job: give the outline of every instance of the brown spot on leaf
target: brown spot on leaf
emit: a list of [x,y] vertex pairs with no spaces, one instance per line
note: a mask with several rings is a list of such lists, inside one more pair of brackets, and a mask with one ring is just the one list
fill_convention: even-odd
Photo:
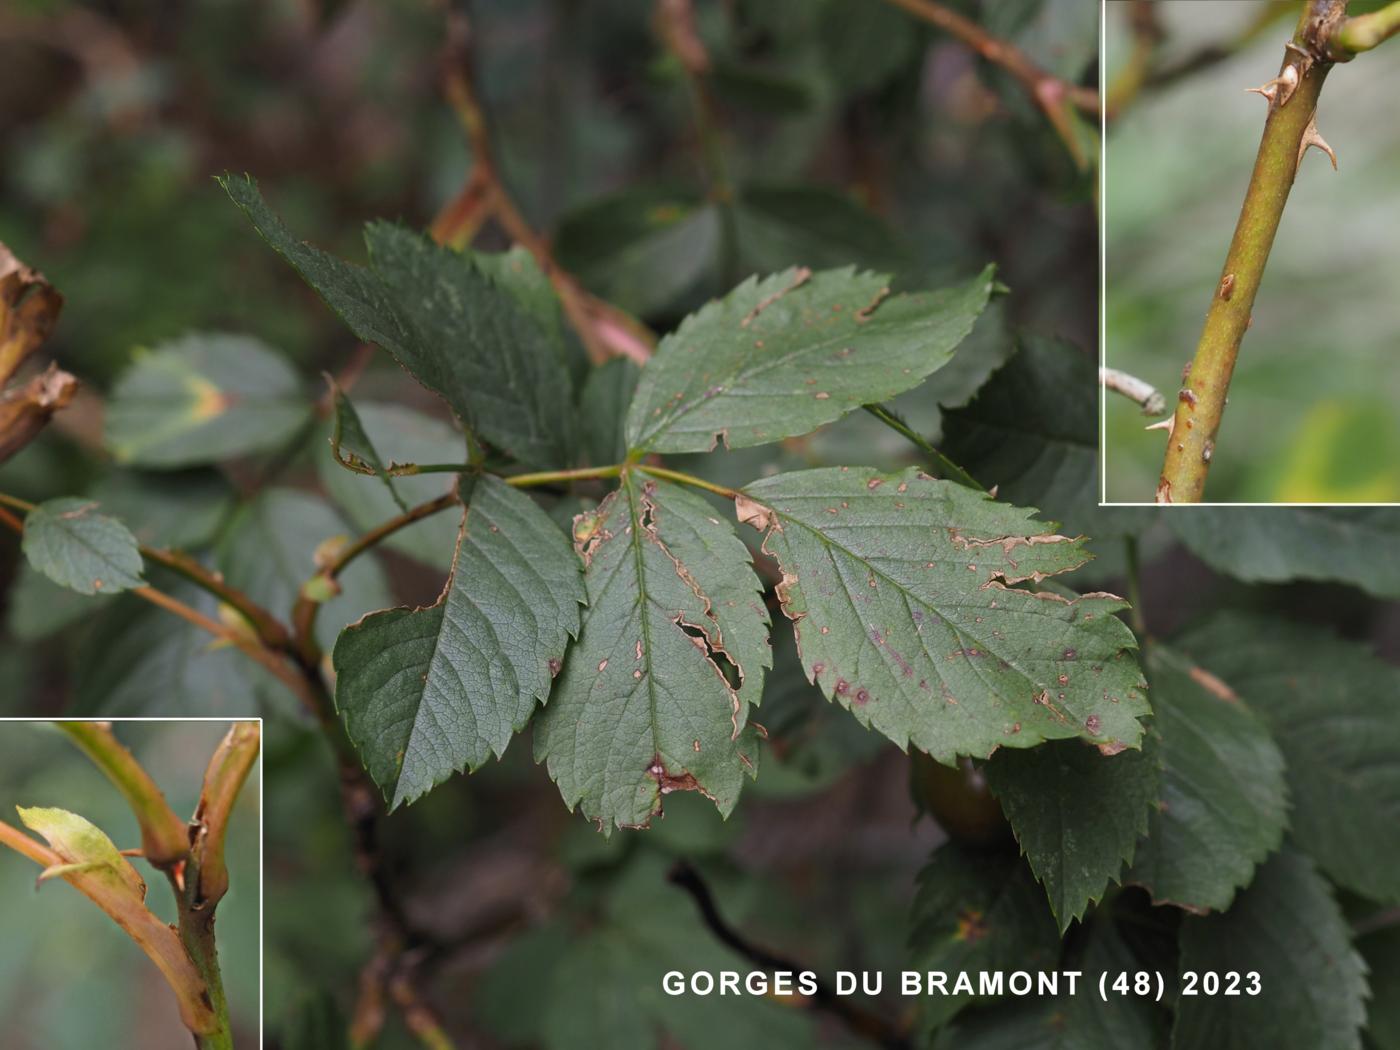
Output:
[[890,291],[889,287],[882,287],[876,294],[869,304],[857,311],[855,315],[855,320],[859,323],[863,323],[868,320],[878,307],[889,295]]
[[1101,726],[1101,720],[1097,714],[1090,714],[1086,720],[1085,725],[1088,732],[1094,735],[1099,733]]
[[668,770],[659,754],[652,756],[654,757],[646,771],[647,775],[653,778],[659,786],[662,795],[677,791],[696,791],[708,798],[713,798],[688,771],[675,775]]
[[793,280],[785,287],[766,297],[756,304],[740,322],[741,328],[746,328],[758,317],[761,312],[790,292],[801,286],[812,277],[812,271],[806,267],[799,267],[794,273]]
[[735,499],[735,505],[736,517],[740,523],[749,525],[762,532],[772,528],[780,528],[775,512],[767,506],[739,492]]

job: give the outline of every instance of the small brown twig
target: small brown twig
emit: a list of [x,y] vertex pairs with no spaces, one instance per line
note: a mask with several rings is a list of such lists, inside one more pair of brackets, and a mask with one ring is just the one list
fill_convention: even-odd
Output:
[[1133,0],[1128,16],[1132,42],[1129,54],[1121,69],[1108,85],[1104,105],[1105,121],[1111,121],[1119,111],[1136,97],[1150,76],[1157,49],[1165,35],[1157,16],[1157,9],[1151,0]]
[[441,62],[443,90],[468,137],[473,156],[473,170],[462,190],[439,214],[429,229],[440,243],[465,246],[488,218],[494,218],[508,235],[530,253],[555,290],[565,315],[595,364],[621,354],[641,363],[649,357],[656,340],[653,334],[629,315],[585,291],[574,276],[559,265],[546,241],[530,225],[501,180],[486,115],[475,86],[468,22],[464,15],[453,12],[447,15],[446,41]]
[[1144,380],[1117,369],[1101,367],[1099,371],[1101,384],[1104,388],[1125,396],[1139,405],[1144,414],[1151,416],[1160,415],[1166,408],[1166,398],[1154,387]]
[[[1141,86],[1145,89],[1157,90],[1210,68],[1234,56],[1257,39],[1275,23],[1291,14],[1292,9],[1289,4],[1268,3],[1259,5],[1254,17],[1232,38],[1224,42],[1211,43],[1174,62],[1150,69],[1146,74]],[[1130,99],[1122,99],[1117,105],[1111,98],[1107,114],[1109,120],[1113,120]]]
[[975,22],[933,0],[887,0],[893,4],[954,36],[988,61],[1000,66],[1014,77],[1049,121],[1079,169],[1090,163],[1079,142],[1069,109],[1073,107],[1097,121],[1100,110],[1100,99],[1096,89],[1070,83],[1042,69],[1016,46],[993,36]]
[[270,613],[245,593],[227,584],[220,573],[209,569],[183,551],[142,546],[141,551],[144,558],[159,564],[209,593],[244,617],[254,629],[264,644],[273,650],[288,650],[292,637],[284,626]]
[[[750,942],[721,916],[712,892],[697,869],[685,861],[677,861],[668,874],[668,880],[691,896],[698,908],[703,921],[720,942],[762,968],[775,971],[807,972],[811,968]],[[852,1004],[848,999],[840,996],[826,983],[817,979],[815,992],[808,1001],[810,1008],[828,1013],[840,1020],[855,1033],[871,1039],[888,1050],[910,1050],[914,1044],[908,1033],[895,1023]]]

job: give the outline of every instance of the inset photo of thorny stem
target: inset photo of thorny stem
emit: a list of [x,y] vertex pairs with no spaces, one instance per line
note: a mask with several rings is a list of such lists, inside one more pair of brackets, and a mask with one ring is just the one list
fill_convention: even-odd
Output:
[[260,828],[257,776],[262,731],[260,721],[2,721],[0,725],[0,959],[0,1044],[8,1050],[35,1050],[54,1045],[140,1050],[228,1050],[259,1046]]
[[1107,4],[1105,216],[1105,493],[1108,502],[1400,503],[1400,358],[1393,351],[1400,338],[1400,250],[1393,235],[1400,210],[1392,195],[1400,138],[1391,108],[1400,43],[1371,52],[1400,30],[1400,4],[1333,0],[1217,4],[1112,0]]

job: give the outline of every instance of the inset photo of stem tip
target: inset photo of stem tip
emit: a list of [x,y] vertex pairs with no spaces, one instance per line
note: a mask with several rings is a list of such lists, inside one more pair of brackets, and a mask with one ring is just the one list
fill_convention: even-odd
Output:
[[[1102,501],[1106,504],[1400,504],[1400,358],[1393,351],[1400,334],[1400,249],[1393,234],[1400,220],[1394,177],[1400,127],[1389,114],[1400,44],[1381,46],[1400,30],[1400,3],[1313,0],[1204,4],[1178,0],[1106,0],[1103,202],[1104,276]],[[1164,403],[1144,426],[1145,391],[1160,391]]]
[[260,720],[201,720],[41,721],[0,719],[0,972],[0,1045],[9,1050],[43,1050],[99,1046],[113,1050],[229,1050],[260,1046]]

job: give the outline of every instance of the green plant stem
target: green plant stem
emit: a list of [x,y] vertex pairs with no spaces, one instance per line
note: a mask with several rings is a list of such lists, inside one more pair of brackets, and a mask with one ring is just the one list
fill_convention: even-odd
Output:
[[0,505],[7,506],[27,514],[31,513],[35,510],[37,505],[19,498],[4,493],[0,493]]
[[954,481],[966,487],[983,492],[987,491],[975,478],[945,455],[894,412],[882,404],[871,404],[864,407],[869,413],[913,444],[931,460],[933,465],[945,479]]
[[637,469],[646,474],[688,486],[701,489],[731,500],[736,499],[740,494],[737,490],[713,483],[695,476],[653,465],[639,464]]
[[580,480],[613,478],[619,476],[623,468],[622,463],[606,466],[539,472],[503,477],[505,483],[514,487],[531,487]]
[[136,817],[141,831],[143,857],[156,868],[164,870],[185,859],[189,852],[189,834],[187,824],[174,813],[158,786],[129,750],[115,737],[109,723],[90,721],[66,721],[55,723],[93,762],[122,793]]
[[196,899],[202,907],[212,909],[228,890],[228,873],[224,857],[227,824],[235,802],[257,758],[260,748],[260,730],[257,721],[240,721],[234,723],[219,745],[207,766],[199,803],[191,826],[199,830],[195,848],[199,861],[199,882]]
[[[232,629],[207,616],[176,598],[150,586],[132,589],[130,593],[182,618],[243,652],[281,681],[311,710],[315,712],[315,705],[308,693],[304,679],[276,653],[251,634]],[[17,533],[23,533],[23,522],[0,506],[0,523]],[[5,497],[0,503],[24,504],[12,497]]]
[[0,820],[0,843],[28,858],[46,869],[63,864],[63,858],[50,848],[4,821]]
[[292,613],[294,645],[303,665],[313,669],[320,660],[321,652],[315,638],[315,622],[324,598],[316,596],[317,584],[323,584],[326,590],[333,591],[335,580],[354,560],[386,539],[395,532],[460,502],[454,487],[453,491],[418,505],[373,529],[343,548],[325,568],[303,586]]
[[1372,49],[1390,37],[1400,32],[1400,0],[1395,1],[1384,7],[1372,12],[1345,19],[1332,34],[1330,40],[1330,52],[1337,61],[1346,61],[1358,53]]
[[252,626],[263,643],[272,649],[284,650],[290,647],[291,636],[282,623],[245,593],[228,585],[219,574],[212,572],[189,555],[181,551],[141,546],[142,556],[159,564],[199,587],[242,615]]
[[178,930],[181,942],[204,982],[210,1004],[217,1022],[216,1028],[208,1034],[193,1033],[197,1050],[233,1050],[234,1046],[227,1000],[223,985],[214,932],[214,908],[197,908],[191,899],[195,895],[200,873],[196,870],[186,870],[186,882],[183,894],[176,885],[177,898],[180,902],[179,909]]
[[1297,86],[1282,104],[1271,100],[1255,166],[1222,271],[1215,285],[1200,341],[1177,403],[1156,496],[1158,503],[1197,503],[1202,498],[1240,344],[1250,323],[1252,308],[1299,163],[1300,151],[1311,129],[1321,87],[1332,65],[1323,59],[1312,27],[1320,16],[1334,9],[1335,0],[1312,0],[1306,5],[1291,47],[1285,54],[1280,76],[1297,75]]
[[[290,635],[278,620],[244,593],[230,586],[217,574],[209,570],[184,552],[150,547],[142,545],[140,551],[143,557],[159,564],[209,593],[225,604],[236,610],[253,626],[261,640],[271,649],[287,649],[290,644]],[[37,509],[34,503],[0,492],[0,505],[12,507],[28,514]]]

